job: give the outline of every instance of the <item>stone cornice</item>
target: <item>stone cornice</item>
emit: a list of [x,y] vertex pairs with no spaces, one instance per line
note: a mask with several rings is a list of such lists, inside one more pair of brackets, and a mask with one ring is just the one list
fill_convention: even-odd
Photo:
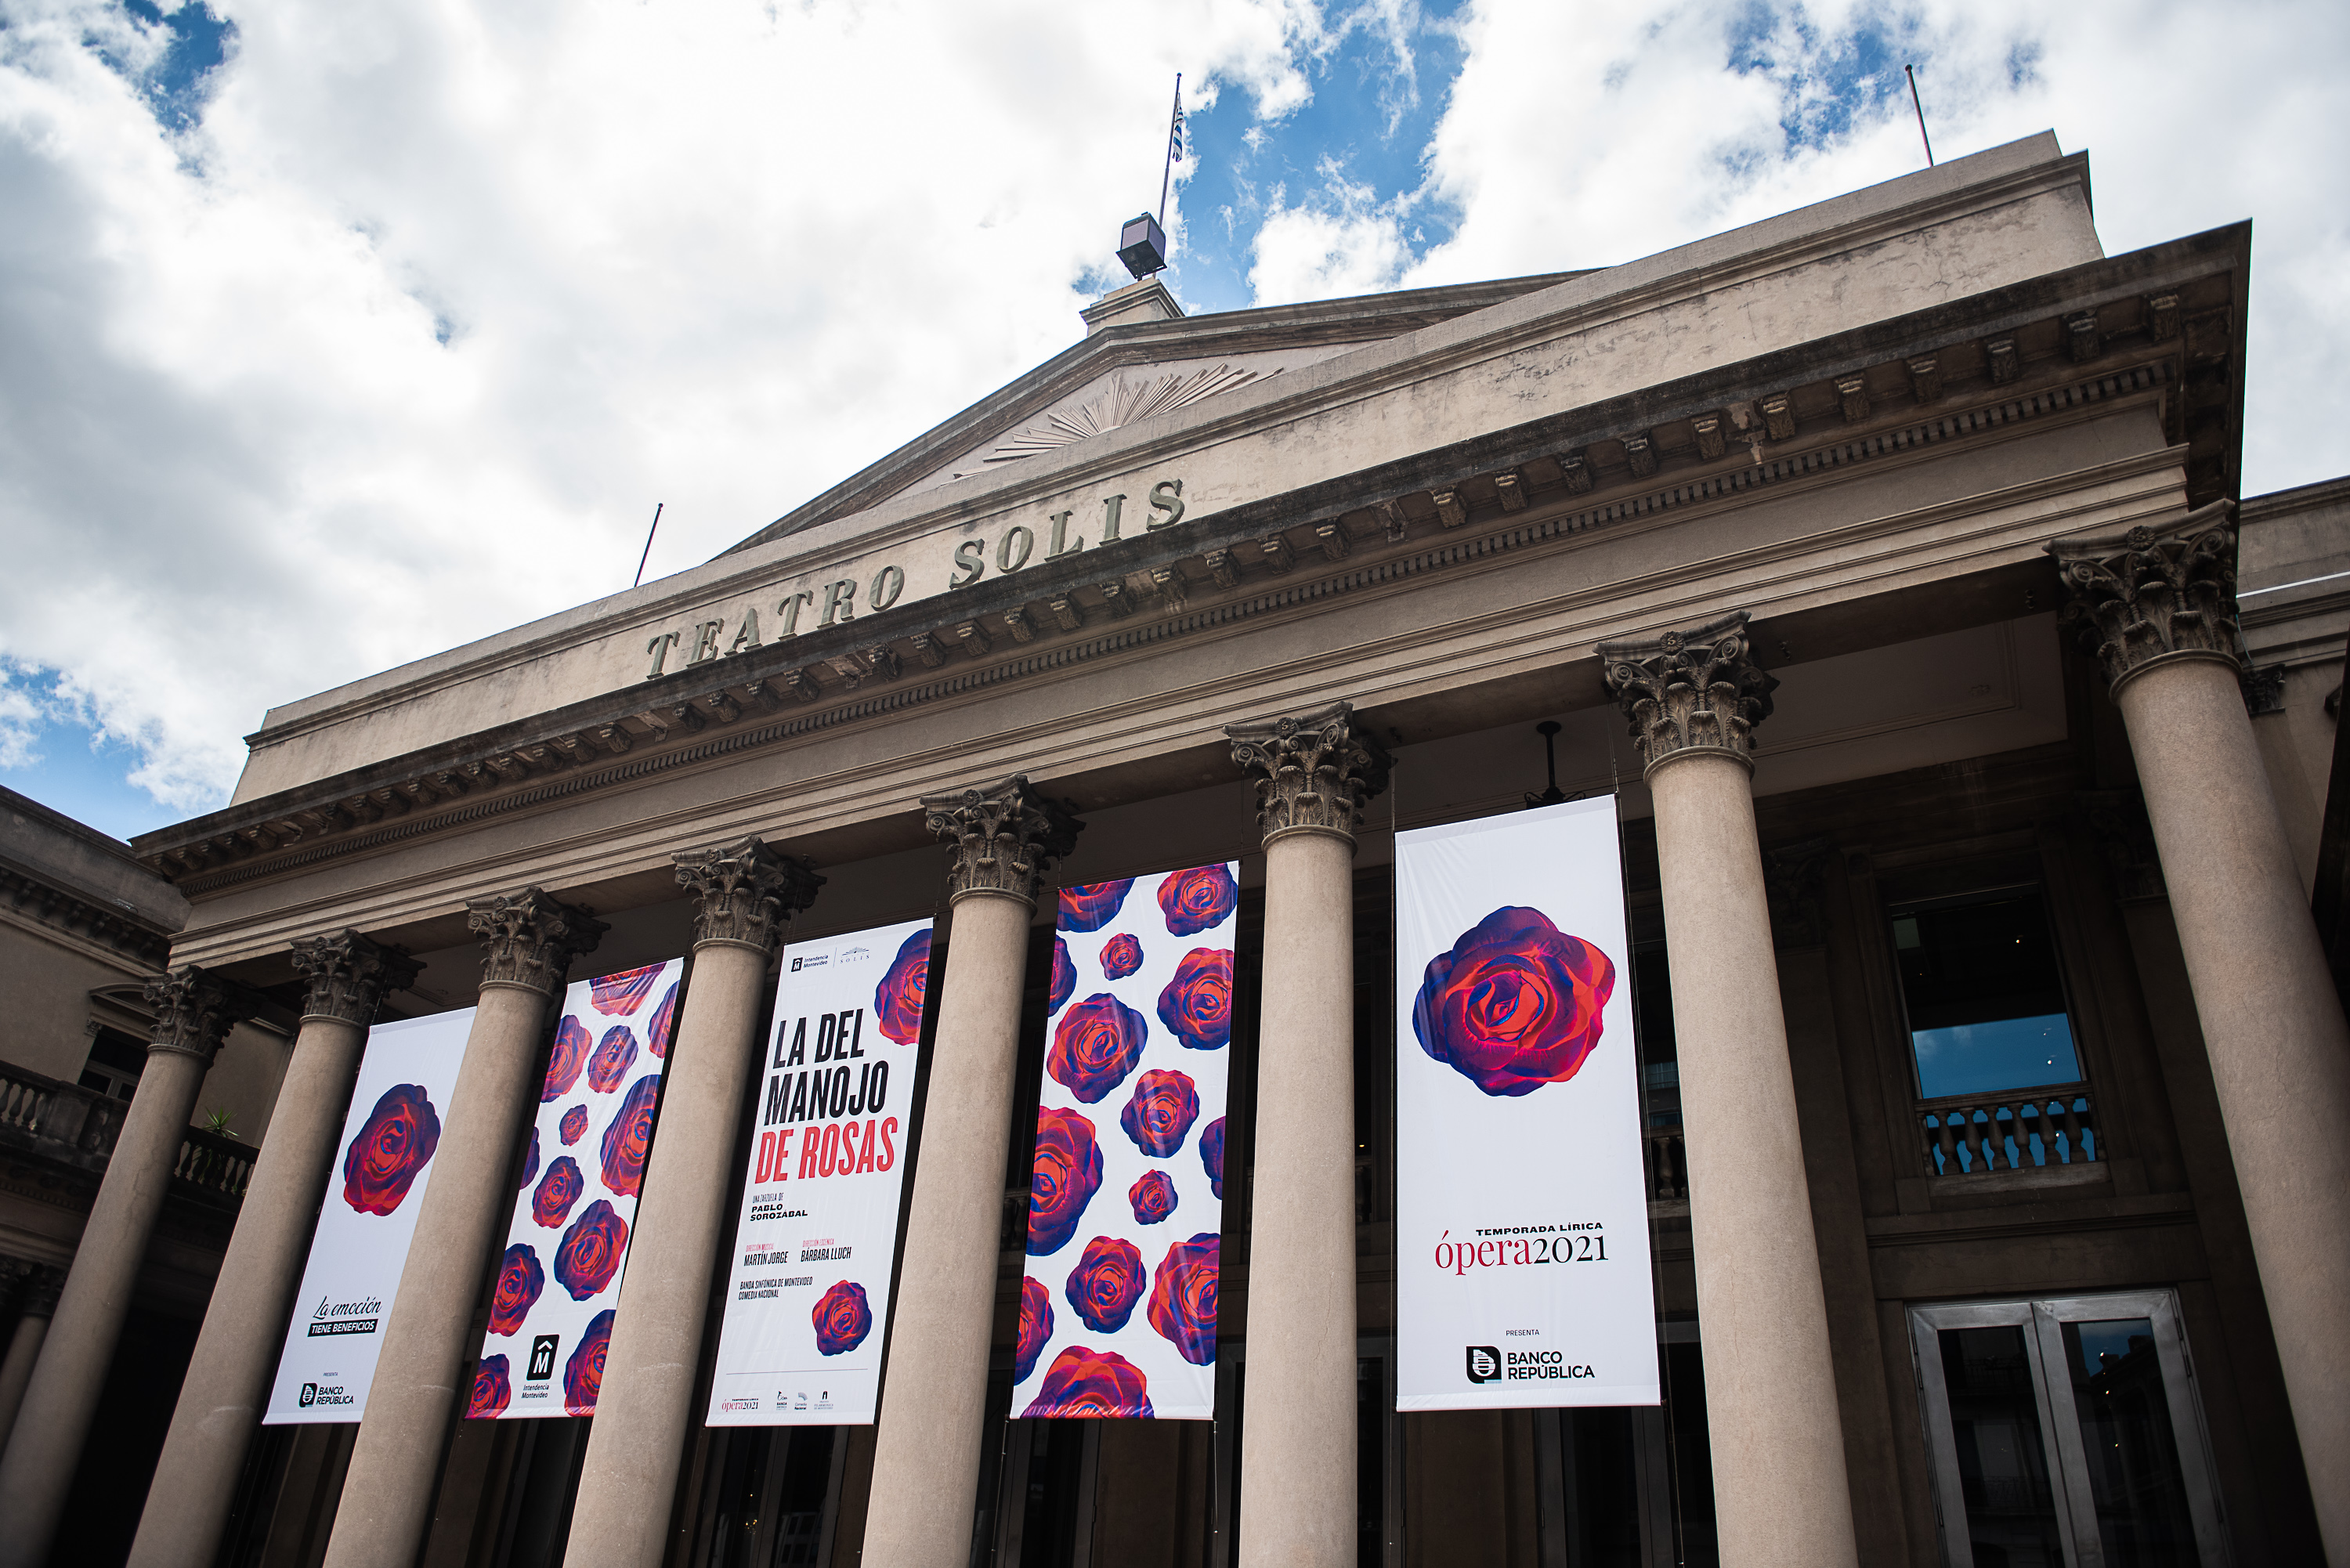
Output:
[[161,969],[168,960],[170,938],[145,923],[130,919],[36,877],[0,864],[0,906],[31,922],[121,956],[140,970]]

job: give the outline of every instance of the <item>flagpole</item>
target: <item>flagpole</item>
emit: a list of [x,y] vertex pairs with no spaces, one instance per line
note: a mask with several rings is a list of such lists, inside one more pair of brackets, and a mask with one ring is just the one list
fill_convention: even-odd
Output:
[[1171,181],[1171,167],[1173,160],[1174,139],[1180,114],[1180,72],[1175,78],[1174,99],[1171,109],[1167,154],[1163,161],[1162,175],[1162,194],[1158,214],[1158,221],[1163,231],[1165,208]]

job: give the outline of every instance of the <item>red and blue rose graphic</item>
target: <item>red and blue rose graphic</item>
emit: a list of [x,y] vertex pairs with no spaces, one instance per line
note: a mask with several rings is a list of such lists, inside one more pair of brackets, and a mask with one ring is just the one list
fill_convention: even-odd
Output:
[[1128,933],[1120,933],[1110,939],[1100,950],[1100,963],[1105,979],[1113,981],[1125,978],[1138,971],[1142,966],[1144,960],[1143,950],[1138,939]]
[[639,1078],[629,1089],[603,1135],[600,1147],[601,1183],[618,1196],[634,1196],[639,1192],[650,1142],[661,1078],[656,1074]]
[[1171,1245],[1154,1277],[1146,1317],[1154,1330],[1169,1341],[1187,1362],[1199,1366],[1210,1365],[1215,1356],[1219,1273],[1220,1234],[1207,1231]]
[[1034,1163],[1026,1251],[1033,1256],[1047,1256],[1058,1251],[1069,1241],[1103,1180],[1103,1161],[1093,1124],[1079,1112],[1045,1106],[1039,1109]]
[[512,1396],[509,1360],[504,1354],[484,1356],[477,1364],[474,1377],[467,1397],[464,1415],[469,1419],[492,1418],[503,1412],[510,1404]]
[[1211,1179],[1212,1195],[1221,1201],[1223,1196],[1222,1189],[1224,1168],[1225,1118],[1219,1116],[1203,1129],[1197,1146],[1203,1168]]
[[1046,1070],[1081,1102],[1094,1105],[1118,1088],[1133,1070],[1147,1042],[1147,1026],[1141,1015],[1106,992],[1070,1005],[1062,1014],[1046,1055]]
[[1145,1288],[1147,1270],[1139,1249],[1131,1241],[1097,1235],[1088,1241],[1065,1284],[1065,1295],[1081,1320],[1097,1333],[1112,1334],[1124,1327]]
[[654,965],[596,979],[590,982],[592,1004],[597,1012],[605,1015],[624,1017],[633,1015],[642,1004],[666,965]]
[[596,1413],[615,1316],[614,1309],[606,1309],[592,1318],[580,1341],[567,1362],[563,1378],[567,1415],[575,1417],[590,1416]]
[[1055,937],[1051,976],[1048,989],[1047,1013],[1058,1012],[1074,993],[1076,982],[1076,974],[1065,938]]
[[816,1304],[811,1314],[818,1352],[827,1356],[839,1355],[858,1347],[872,1331],[874,1317],[863,1285],[844,1280],[828,1288]]
[[915,1043],[919,1039],[924,1008],[931,952],[931,931],[925,928],[908,936],[878,985],[874,1003],[877,1028],[889,1039],[901,1044]]
[[1538,909],[1512,906],[1494,910],[1430,962],[1411,1015],[1415,1034],[1427,1055],[1455,1069],[1488,1096],[1513,1098],[1574,1077],[1600,1041],[1603,1012],[1615,985],[1615,965],[1597,947],[1561,931]]
[[1102,929],[1115,919],[1137,879],[1129,877],[1079,887],[1065,888],[1060,891],[1058,926],[1064,930],[1089,933]]
[[555,1256],[555,1279],[577,1301],[586,1301],[607,1288],[619,1270],[626,1247],[629,1229],[609,1202],[600,1199],[591,1203],[567,1232]]
[[1025,1277],[1022,1282],[1014,1383],[1024,1382],[1034,1369],[1037,1357],[1053,1334],[1055,1317],[1048,1288],[1034,1277]]
[[1137,1222],[1143,1225],[1159,1224],[1170,1217],[1179,1204],[1179,1194],[1171,1179],[1163,1170],[1149,1170],[1135,1181],[1128,1190],[1128,1199]]
[[535,1248],[517,1242],[505,1250],[496,1282],[488,1324],[488,1333],[503,1336],[511,1335],[520,1329],[530,1310],[543,1293],[545,1275]]
[[647,1049],[654,1058],[664,1058],[670,1043],[677,1006],[679,985],[672,983],[648,1023]]
[[633,1033],[625,1025],[616,1025],[605,1033],[587,1065],[586,1074],[590,1088],[596,1093],[608,1094],[616,1089],[637,1057],[639,1047]]
[[442,1132],[441,1120],[423,1085],[405,1084],[393,1085],[384,1093],[348,1147],[343,1164],[345,1201],[356,1211],[383,1216],[396,1211],[433,1155]]
[[1159,1019],[1183,1046],[1198,1050],[1220,1049],[1229,1044],[1231,1035],[1233,954],[1226,950],[1194,949],[1179,961],[1174,976],[1161,992],[1157,1009]]
[[548,1168],[533,1195],[532,1212],[534,1220],[542,1227],[555,1229],[564,1224],[572,1207],[584,1191],[585,1179],[576,1160],[567,1155],[557,1158]]
[[1024,1418],[1065,1417],[1150,1417],[1153,1414],[1148,1397],[1147,1378],[1140,1370],[1116,1353],[1073,1345],[1062,1349],[1049,1367],[1037,1397],[1023,1411]]
[[563,1097],[577,1083],[593,1043],[588,1029],[567,1014],[559,1022],[550,1053],[541,1096],[541,1104],[550,1104]]
[[1120,1114],[1120,1126],[1144,1155],[1163,1159],[1178,1152],[1201,1110],[1195,1082],[1182,1072],[1154,1069],[1144,1072],[1137,1081],[1133,1095]]
[[[562,1117],[558,1127],[558,1135],[565,1147],[575,1145],[587,1130],[588,1123],[588,1114],[585,1104],[570,1107]],[[534,1127],[533,1135],[536,1139],[536,1130]]]
[[1238,903],[1238,886],[1226,866],[1219,864],[1179,871],[1164,878],[1157,897],[1170,934],[1179,937],[1191,936],[1219,925],[1232,915]]
[[540,1166],[541,1153],[538,1129],[535,1125],[531,1129],[525,1151],[525,1156],[518,1183],[518,1189],[528,1188],[537,1174]]

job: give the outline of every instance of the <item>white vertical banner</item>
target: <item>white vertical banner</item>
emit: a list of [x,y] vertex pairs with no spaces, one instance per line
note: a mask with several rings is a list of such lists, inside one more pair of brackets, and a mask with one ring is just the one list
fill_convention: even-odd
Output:
[[1032,1180],[1026,1274],[1022,1282],[1012,1410],[1020,1417],[1213,1418],[1224,1137],[1238,890],[1234,864],[1218,864],[1061,890]]
[[927,999],[932,924],[925,919],[787,947],[775,1009],[775,1032],[761,1072],[757,1127],[749,1158],[706,1423],[711,1426],[872,1425],[894,1273],[905,1147]]
[[529,1134],[506,1247],[500,1258],[487,1330],[464,1413],[472,1420],[594,1415],[684,974],[681,959],[570,984],[551,1046],[537,1114]]
[[340,1163],[331,1173],[263,1424],[348,1423],[360,1420],[475,1012],[470,1009],[375,1025],[369,1032],[342,1133]]
[[1617,805],[1607,797],[1398,835],[1396,881],[1398,1410],[1658,1404],[1660,1391]]

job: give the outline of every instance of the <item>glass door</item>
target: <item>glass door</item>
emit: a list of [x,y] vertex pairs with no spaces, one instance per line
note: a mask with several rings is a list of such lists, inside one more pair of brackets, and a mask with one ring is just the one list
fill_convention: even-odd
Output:
[[2193,1376],[2173,1293],[2163,1290],[2028,1301],[1914,1306],[1909,1316],[1945,1561],[1955,1568],[2227,1568],[2227,1546]]

